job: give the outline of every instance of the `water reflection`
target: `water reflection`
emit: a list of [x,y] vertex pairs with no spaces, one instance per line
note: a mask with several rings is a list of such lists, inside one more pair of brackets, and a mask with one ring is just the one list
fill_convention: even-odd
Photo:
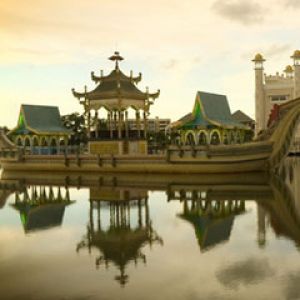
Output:
[[73,203],[70,199],[69,189],[65,187],[65,192],[63,196],[60,186],[56,188],[51,186],[50,187],[40,186],[26,186],[23,191],[19,191],[15,192],[15,202],[11,206],[19,212],[21,220],[25,233],[29,233],[33,231],[48,229],[57,226],[61,226],[65,210],[66,207]]
[[244,201],[223,200],[217,201],[195,200],[191,200],[189,201],[185,199],[183,202],[183,212],[177,216],[191,223],[194,228],[197,240],[201,251],[205,251],[210,249],[218,244],[229,240],[235,216],[236,216],[245,212],[245,205]]
[[[83,240],[77,246],[77,251],[83,248],[87,248],[90,253],[92,247],[97,248],[101,254],[97,257],[95,261],[97,268],[104,264],[107,269],[112,262],[119,270],[120,274],[115,276],[115,280],[119,282],[122,287],[128,282],[129,278],[125,271],[127,265],[133,261],[136,266],[139,261],[146,264],[146,256],[141,250],[146,244],[151,246],[155,243],[163,244],[162,238],[153,230],[149,212],[149,208],[147,191],[130,189],[104,188],[90,188],[90,205],[89,224],[87,227],[87,233]],[[108,220],[103,220],[101,212],[110,211],[106,216]],[[132,223],[136,219],[136,225]]]
[[[7,218],[9,210],[13,216],[17,216],[12,207],[20,214],[25,234],[43,229],[40,234],[27,236],[20,244],[26,243],[31,261],[39,269],[41,264],[49,270],[49,263],[44,263],[50,256],[46,247],[40,252],[34,249],[48,243],[49,237],[57,252],[52,259],[67,270],[63,274],[73,286],[73,278],[87,278],[80,287],[86,291],[98,289],[97,297],[103,290],[107,299],[138,299],[146,291],[148,298],[154,293],[153,298],[188,298],[185,292],[191,286],[197,296],[198,281],[205,282],[203,298],[208,299],[212,290],[217,295],[226,294],[227,299],[247,299],[243,293],[249,289],[255,297],[256,285],[274,280],[276,288],[280,286],[282,275],[277,261],[285,260],[286,278],[298,278],[299,265],[296,261],[300,244],[300,165],[297,160],[292,159],[278,169],[278,174],[255,173],[245,174],[183,176],[167,175],[101,174],[89,174],[3,173],[0,188],[1,214]],[[177,291],[161,296],[159,286],[167,286],[174,282],[171,288]],[[283,283],[281,289],[296,296],[295,285]],[[20,231],[16,236],[20,239],[25,236],[18,220]],[[24,255],[16,250],[15,261]],[[142,287],[140,293],[134,296],[138,285]],[[45,230],[61,225],[60,230]],[[117,283],[126,289],[116,289]],[[60,288],[67,293],[73,289]],[[65,243],[60,239],[60,235],[67,239]],[[53,267],[51,277],[58,270]],[[28,268],[24,259],[24,271]],[[9,229],[10,223],[2,230]],[[154,245],[152,253],[148,249]],[[72,199],[77,203],[71,206]],[[141,268],[147,262],[147,268]]]

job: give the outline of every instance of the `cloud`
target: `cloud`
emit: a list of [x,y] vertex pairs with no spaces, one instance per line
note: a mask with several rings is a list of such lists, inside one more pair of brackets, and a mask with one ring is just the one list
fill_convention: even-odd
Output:
[[[248,50],[240,55],[243,60],[248,60],[248,61],[253,58],[256,53],[262,53],[262,54],[265,58],[276,57],[281,56],[287,53],[292,52],[291,49],[292,48],[290,44],[272,44],[272,45],[265,47],[259,48],[261,49],[255,48],[250,49],[252,50]],[[286,56],[289,57],[289,56],[290,55]]]
[[298,0],[284,0],[284,3],[286,7],[295,8],[300,8],[300,1]]
[[263,22],[264,18],[265,11],[263,9],[260,4],[253,1],[245,0],[237,1],[239,0],[216,0],[212,6],[212,10],[221,16],[232,21],[240,23],[244,25],[249,25]]
[[266,259],[260,259],[250,258],[246,260],[238,262],[228,267],[221,269],[216,275],[217,279],[225,286],[232,289],[237,289],[241,285],[246,285],[255,284],[264,280],[271,276],[273,276],[275,272],[270,266]]

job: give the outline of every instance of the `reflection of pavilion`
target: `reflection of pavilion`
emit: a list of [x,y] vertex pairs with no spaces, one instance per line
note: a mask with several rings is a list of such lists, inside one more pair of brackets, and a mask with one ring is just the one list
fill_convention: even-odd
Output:
[[15,197],[15,202],[12,206],[19,211],[24,230],[27,233],[38,230],[47,229],[52,227],[59,226],[62,224],[65,208],[67,206],[73,202],[70,199],[69,191],[67,188],[63,194],[60,187],[56,188],[51,187],[47,188],[43,187],[30,186],[32,187],[27,187],[23,193],[16,192]]
[[218,244],[229,240],[235,216],[245,212],[245,201],[241,200],[225,200],[221,199],[215,200],[210,200],[207,192],[194,190],[192,191],[186,191],[182,190],[169,193],[169,198],[183,200],[183,212],[177,216],[189,222],[194,226],[195,232],[201,251],[205,251],[210,249]]
[[[149,214],[149,210],[147,192],[143,191],[118,190],[113,188],[104,188],[100,189],[91,189],[90,210],[90,222],[87,228],[87,234],[84,239],[77,245],[77,250],[87,246],[90,252],[92,247],[98,248],[101,254],[96,260],[96,266],[98,267],[103,263],[107,268],[111,262],[120,269],[120,274],[114,278],[123,286],[128,282],[128,276],[125,272],[126,267],[132,260],[136,265],[139,260],[146,264],[146,256],[141,252],[141,248],[147,244],[151,246],[154,242],[163,243],[162,239],[153,230]],[[106,211],[109,210],[109,218],[102,218]]]

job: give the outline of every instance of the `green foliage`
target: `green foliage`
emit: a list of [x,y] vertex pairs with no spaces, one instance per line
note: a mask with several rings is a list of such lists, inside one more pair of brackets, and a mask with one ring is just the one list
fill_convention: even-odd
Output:
[[69,115],[62,116],[61,119],[63,123],[64,126],[69,129],[72,130],[73,134],[72,134],[70,143],[74,145],[78,145],[78,144],[82,143],[86,144],[88,139],[87,136],[87,129],[85,124],[85,120],[84,116],[76,112]]

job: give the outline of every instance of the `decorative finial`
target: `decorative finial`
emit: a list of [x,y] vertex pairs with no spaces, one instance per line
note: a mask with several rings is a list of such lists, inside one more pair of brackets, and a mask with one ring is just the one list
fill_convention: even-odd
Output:
[[119,69],[119,61],[121,61],[125,59],[121,56],[120,55],[118,51],[116,51],[113,53],[115,54],[108,58],[110,59],[108,60],[115,61],[115,68],[116,70]]

